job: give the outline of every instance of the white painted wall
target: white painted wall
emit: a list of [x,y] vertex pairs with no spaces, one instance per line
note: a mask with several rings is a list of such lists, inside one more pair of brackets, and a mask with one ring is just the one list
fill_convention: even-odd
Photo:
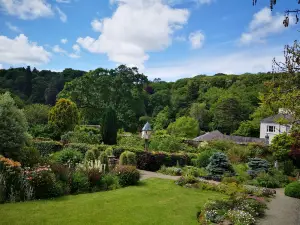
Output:
[[[287,126],[274,123],[261,123],[260,126],[260,138],[265,138],[268,133],[269,139],[269,144],[270,144],[272,140],[276,135],[281,134],[285,132],[289,133],[289,127]],[[267,132],[267,126],[275,126],[275,132]]]

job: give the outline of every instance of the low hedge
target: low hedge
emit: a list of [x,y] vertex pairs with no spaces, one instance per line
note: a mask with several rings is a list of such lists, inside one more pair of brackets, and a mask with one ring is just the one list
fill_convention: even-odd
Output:
[[63,147],[62,143],[55,141],[46,141],[38,140],[39,139],[33,141],[33,143],[34,147],[39,151],[42,156],[46,156],[55,152],[60,151]]
[[300,182],[298,181],[291,183],[286,186],[285,189],[285,195],[287,196],[296,198],[300,198]]
[[136,152],[137,162],[137,168],[144,170],[151,171],[158,171],[164,164],[167,168],[168,167],[176,166],[178,164],[181,166],[189,165],[190,161],[189,157],[185,154],[170,154],[163,152],[153,152],[139,151],[141,152]]

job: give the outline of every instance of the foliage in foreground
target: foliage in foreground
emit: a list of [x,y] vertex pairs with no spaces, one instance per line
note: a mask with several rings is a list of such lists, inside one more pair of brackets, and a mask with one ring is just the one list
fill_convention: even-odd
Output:
[[286,186],[285,188],[285,192],[284,192],[286,196],[297,198],[300,198],[300,182],[298,181],[291,183]]

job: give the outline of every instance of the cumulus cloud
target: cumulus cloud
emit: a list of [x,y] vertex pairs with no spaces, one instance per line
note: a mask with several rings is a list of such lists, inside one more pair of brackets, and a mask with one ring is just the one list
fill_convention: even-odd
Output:
[[102,32],[97,39],[88,36],[78,38],[77,43],[83,48],[93,53],[102,53],[107,54],[110,60],[118,63],[134,65],[142,68],[144,63],[150,57],[146,52],[160,51],[165,49],[172,44],[172,36],[176,30],[181,29],[183,25],[187,22],[189,15],[189,11],[184,9],[175,9],[166,4],[164,4],[162,0],[142,0],[138,1],[134,0],[114,0],[118,4],[117,8],[112,17],[101,20],[102,24],[96,28],[102,28],[97,30]]
[[249,25],[248,32],[244,32],[241,36],[239,40],[240,44],[248,44],[256,42],[265,42],[267,37],[273,34],[275,34],[283,32],[285,28],[282,23],[284,19],[284,17],[282,14],[278,14],[272,15],[272,11],[267,7],[265,7],[254,15],[252,20]]
[[61,38],[61,43],[64,44],[65,44],[69,41],[65,38],[63,38],[62,40]]
[[202,47],[204,42],[205,38],[204,34],[201,31],[197,31],[192,33],[189,35],[189,40],[191,44],[192,49],[198,49]]
[[74,53],[70,53],[67,51],[63,49],[58,45],[55,45],[52,49],[52,50],[54,53],[58,53],[69,57],[72,58],[80,58],[80,54],[79,56],[80,51],[76,51],[73,47],[74,51]]
[[13,15],[25,20],[35,19],[41,17],[48,17],[53,15],[53,12],[50,4],[49,4],[44,0],[0,0],[0,8],[10,15]]
[[11,30],[18,33],[21,33],[21,31],[18,27],[14,25],[9,22],[6,22],[6,26]]
[[61,21],[65,23],[66,21],[67,23],[67,16],[60,8],[56,6],[57,7],[55,7],[57,12],[59,15]]
[[11,39],[5,36],[0,36],[0,63],[5,63],[13,65],[18,64],[40,64],[49,62],[51,54],[45,50],[42,46],[38,46],[38,44],[34,42],[29,41],[27,37],[23,34],[18,35],[15,39]]
[[81,50],[79,45],[77,44],[76,44],[72,46],[72,50],[73,49],[75,53],[79,54]]
[[91,23],[92,29],[97,32],[101,32],[102,30],[102,22],[96,19],[94,19]]

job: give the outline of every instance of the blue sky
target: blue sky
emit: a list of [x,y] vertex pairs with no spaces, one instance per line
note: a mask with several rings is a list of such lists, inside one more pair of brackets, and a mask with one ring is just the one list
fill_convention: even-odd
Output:
[[257,6],[252,6],[252,0],[80,0],[0,0],[0,68],[5,68],[30,65],[42,69],[48,69],[59,71],[68,68],[91,70],[99,67],[113,68],[121,64],[136,66],[151,79],[158,77],[168,81],[200,74],[214,74],[218,72],[240,74],[247,72],[264,72],[270,70],[273,56],[281,60],[284,45],[291,43],[300,36],[296,25],[291,25],[288,29],[282,26],[283,12],[287,9],[298,8],[297,0],[279,0],[272,13],[269,8],[269,0],[259,0]]

